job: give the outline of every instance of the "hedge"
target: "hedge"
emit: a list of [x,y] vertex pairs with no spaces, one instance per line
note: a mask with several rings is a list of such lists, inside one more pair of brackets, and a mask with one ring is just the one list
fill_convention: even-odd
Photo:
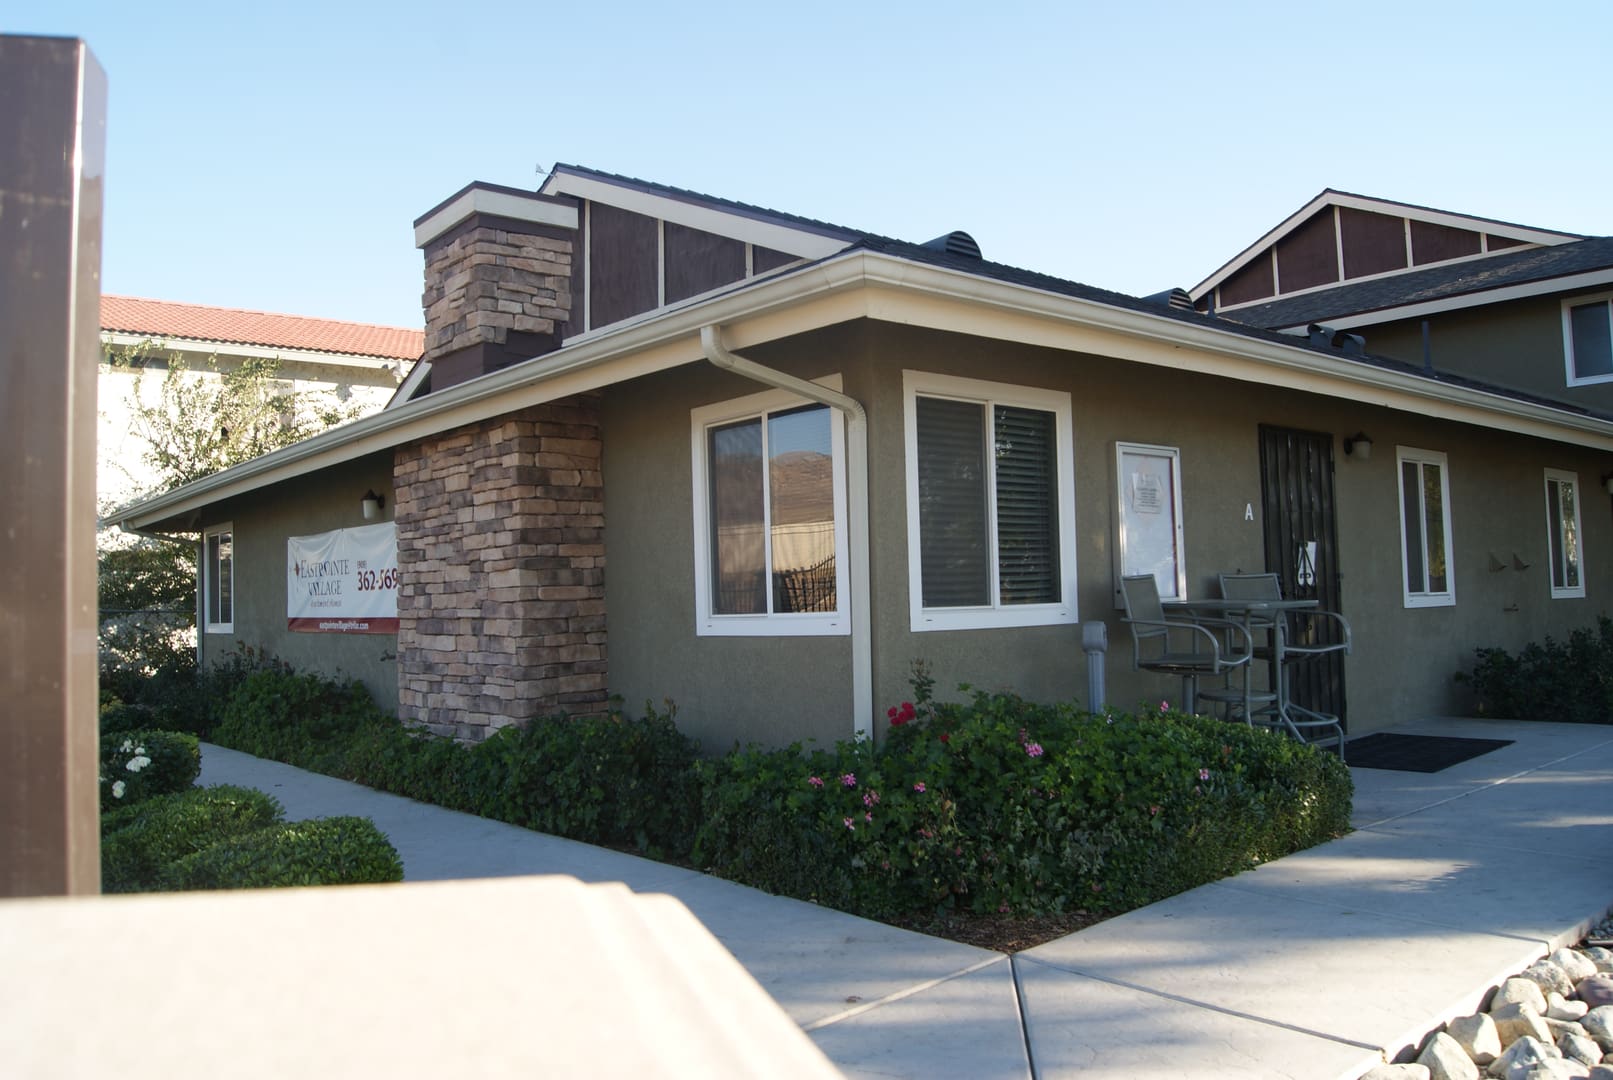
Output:
[[168,864],[220,842],[273,825],[282,819],[282,806],[271,795],[248,788],[221,785],[161,795],[107,812],[102,819],[102,891],[108,893],[149,891],[156,888]]
[[345,816],[278,824],[199,850],[168,865],[161,875],[160,887],[171,890],[210,890],[394,882],[403,880],[403,863],[388,840],[368,818]]
[[1457,672],[1456,681],[1471,686],[1480,715],[1509,719],[1585,723],[1613,723],[1613,618],[1600,617],[1595,628],[1574,629],[1565,643],[1546,636],[1543,643],[1529,643],[1515,655],[1499,648],[1478,648],[1473,672]]
[[191,786],[200,772],[200,752],[197,738],[193,735],[171,731],[136,729],[102,735],[100,742],[100,793],[102,810],[132,804],[153,796],[181,791]]

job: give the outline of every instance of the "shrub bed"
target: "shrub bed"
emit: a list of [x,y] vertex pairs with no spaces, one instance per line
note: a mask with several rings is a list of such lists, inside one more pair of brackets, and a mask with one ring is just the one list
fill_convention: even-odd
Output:
[[100,789],[102,810],[132,804],[153,796],[181,791],[191,786],[200,772],[200,752],[197,738],[193,735],[170,731],[136,729],[103,735],[100,740]]
[[1477,648],[1473,672],[1457,672],[1456,680],[1472,687],[1480,715],[1500,718],[1578,723],[1608,723],[1613,720],[1613,619],[1601,616],[1595,628],[1575,629],[1564,643],[1547,636],[1542,643],[1530,643],[1515,655],[1499,648]]
[[361,684],[271,670],[249,674],[224,704],[213,739],[221,745],[466,812],[581,841],[634,848],[663,857],[681,857],[690,850],[697,808],[696,743],[679,733],[671,715],[649,710],[643,719],[632,719],[615,710],[606,716],[541,718],[501,730],[481,743],[470,746],[410,729],[381,713]]
[[161,874],[160,888],[172,890],[210,890],[393,882],[402,881],[403,867],[395,848],[368,818],[346,816],[276,824],[208,847],[170,863]]
[[1174,713],[1090,714],[1070,705],[1037,705],[1008,694],[976,694],[963,704],[930,704],[927,679],[915,682],[920,703],[892,711],[892,727],[880,744],[846,741],[828,749],[745,749],[705,762],[668,714],[541,719],[503,730],[473,746],[412,731],[379,712],[359,685],[271,670],[249,674],[225,703],[214,738],[221,744],[467,812],[587,842],[633,847],[661,858],[685,859],[724,877],[864,915],[886,919],[951,909],[1022,916],[1133,908],[1347,832],[1352,788],[1348,770],[1334,757],[1272,732]]
[[242,787],[219,785],[152,797],[134,805],[121,807],[102,815],[102,892],[109,893],[148,891],[157,888],[163,873],[171,862],[237,836],[262,829],[281,821],[282,810],[278,801],[266,793]]
[[831,750],[743,750],[702,766],[705,794],[694,852],[695,864],[750,885],[878,918],[955,906],[981,913],[1046,914],[1074,910],[1128,910],[1347,832],[1352,784],[1339,760],[1274,733],[1180,714],[1094,715],[1067,705],[1040,706],[1006,694],[976,694],[968,705],[918,709],[905,704],[884,744],[841,742]]

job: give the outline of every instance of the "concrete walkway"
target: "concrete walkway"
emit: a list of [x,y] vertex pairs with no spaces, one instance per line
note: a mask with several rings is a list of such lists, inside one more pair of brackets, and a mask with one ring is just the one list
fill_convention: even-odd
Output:
[[1354,834],[1113,919],[1013,957],[920,935],[654,862],[457,813],[211,746],[205,748],[201,783],[239,783],[274,793],[292,818],[357,813],[374,819],[401,852],[409,881],[556,873],[673,895],[685,903],[837,1065],[851,1077],[1293,1077],[1348,1080],[1407,1047],[1446,1018],[1474,1011],[1489,988],[1553,948],[1576,941],[1613,903],[1613,727],[1437,719],[1397,729],[1404,732],[1514,739],[1514,744],[1433,775],[1355,769]]

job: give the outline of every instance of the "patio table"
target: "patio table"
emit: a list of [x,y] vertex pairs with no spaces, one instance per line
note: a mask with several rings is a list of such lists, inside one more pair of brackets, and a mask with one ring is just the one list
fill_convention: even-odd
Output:
[[[1240,620],[1244,631],[1252,642],[1253,620],[1258,615],[1270,615],[1274,638],[1271,671],[1273,704],[1272,708],[1277,719],[1297,740],[1306,741],[1289,713],[1291,706],[1283,673],[1282,659],[1286,632],[1284,614],[1291,611],[1312,610],[1319,608],[1319,601],[1315,599],[1201,599],[1165,602],[1162,606],[1168,610],[1210,615],[1223,620]],[[1254,695],[1250,692],[1248,670],[1244,674],[1244,721],[1253,724],[1252,707]]]

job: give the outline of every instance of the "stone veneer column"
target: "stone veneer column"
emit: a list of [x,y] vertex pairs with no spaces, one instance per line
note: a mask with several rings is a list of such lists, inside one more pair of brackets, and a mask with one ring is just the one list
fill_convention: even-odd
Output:
[[479,739],[500,727],[537,716],[601,711],[606,702],[603,498],[597,395],[588,394],[536,406],[399,447],[395,461],[395,497],[400,583],[398,599],[400,710],[405,720],[461,739]]

